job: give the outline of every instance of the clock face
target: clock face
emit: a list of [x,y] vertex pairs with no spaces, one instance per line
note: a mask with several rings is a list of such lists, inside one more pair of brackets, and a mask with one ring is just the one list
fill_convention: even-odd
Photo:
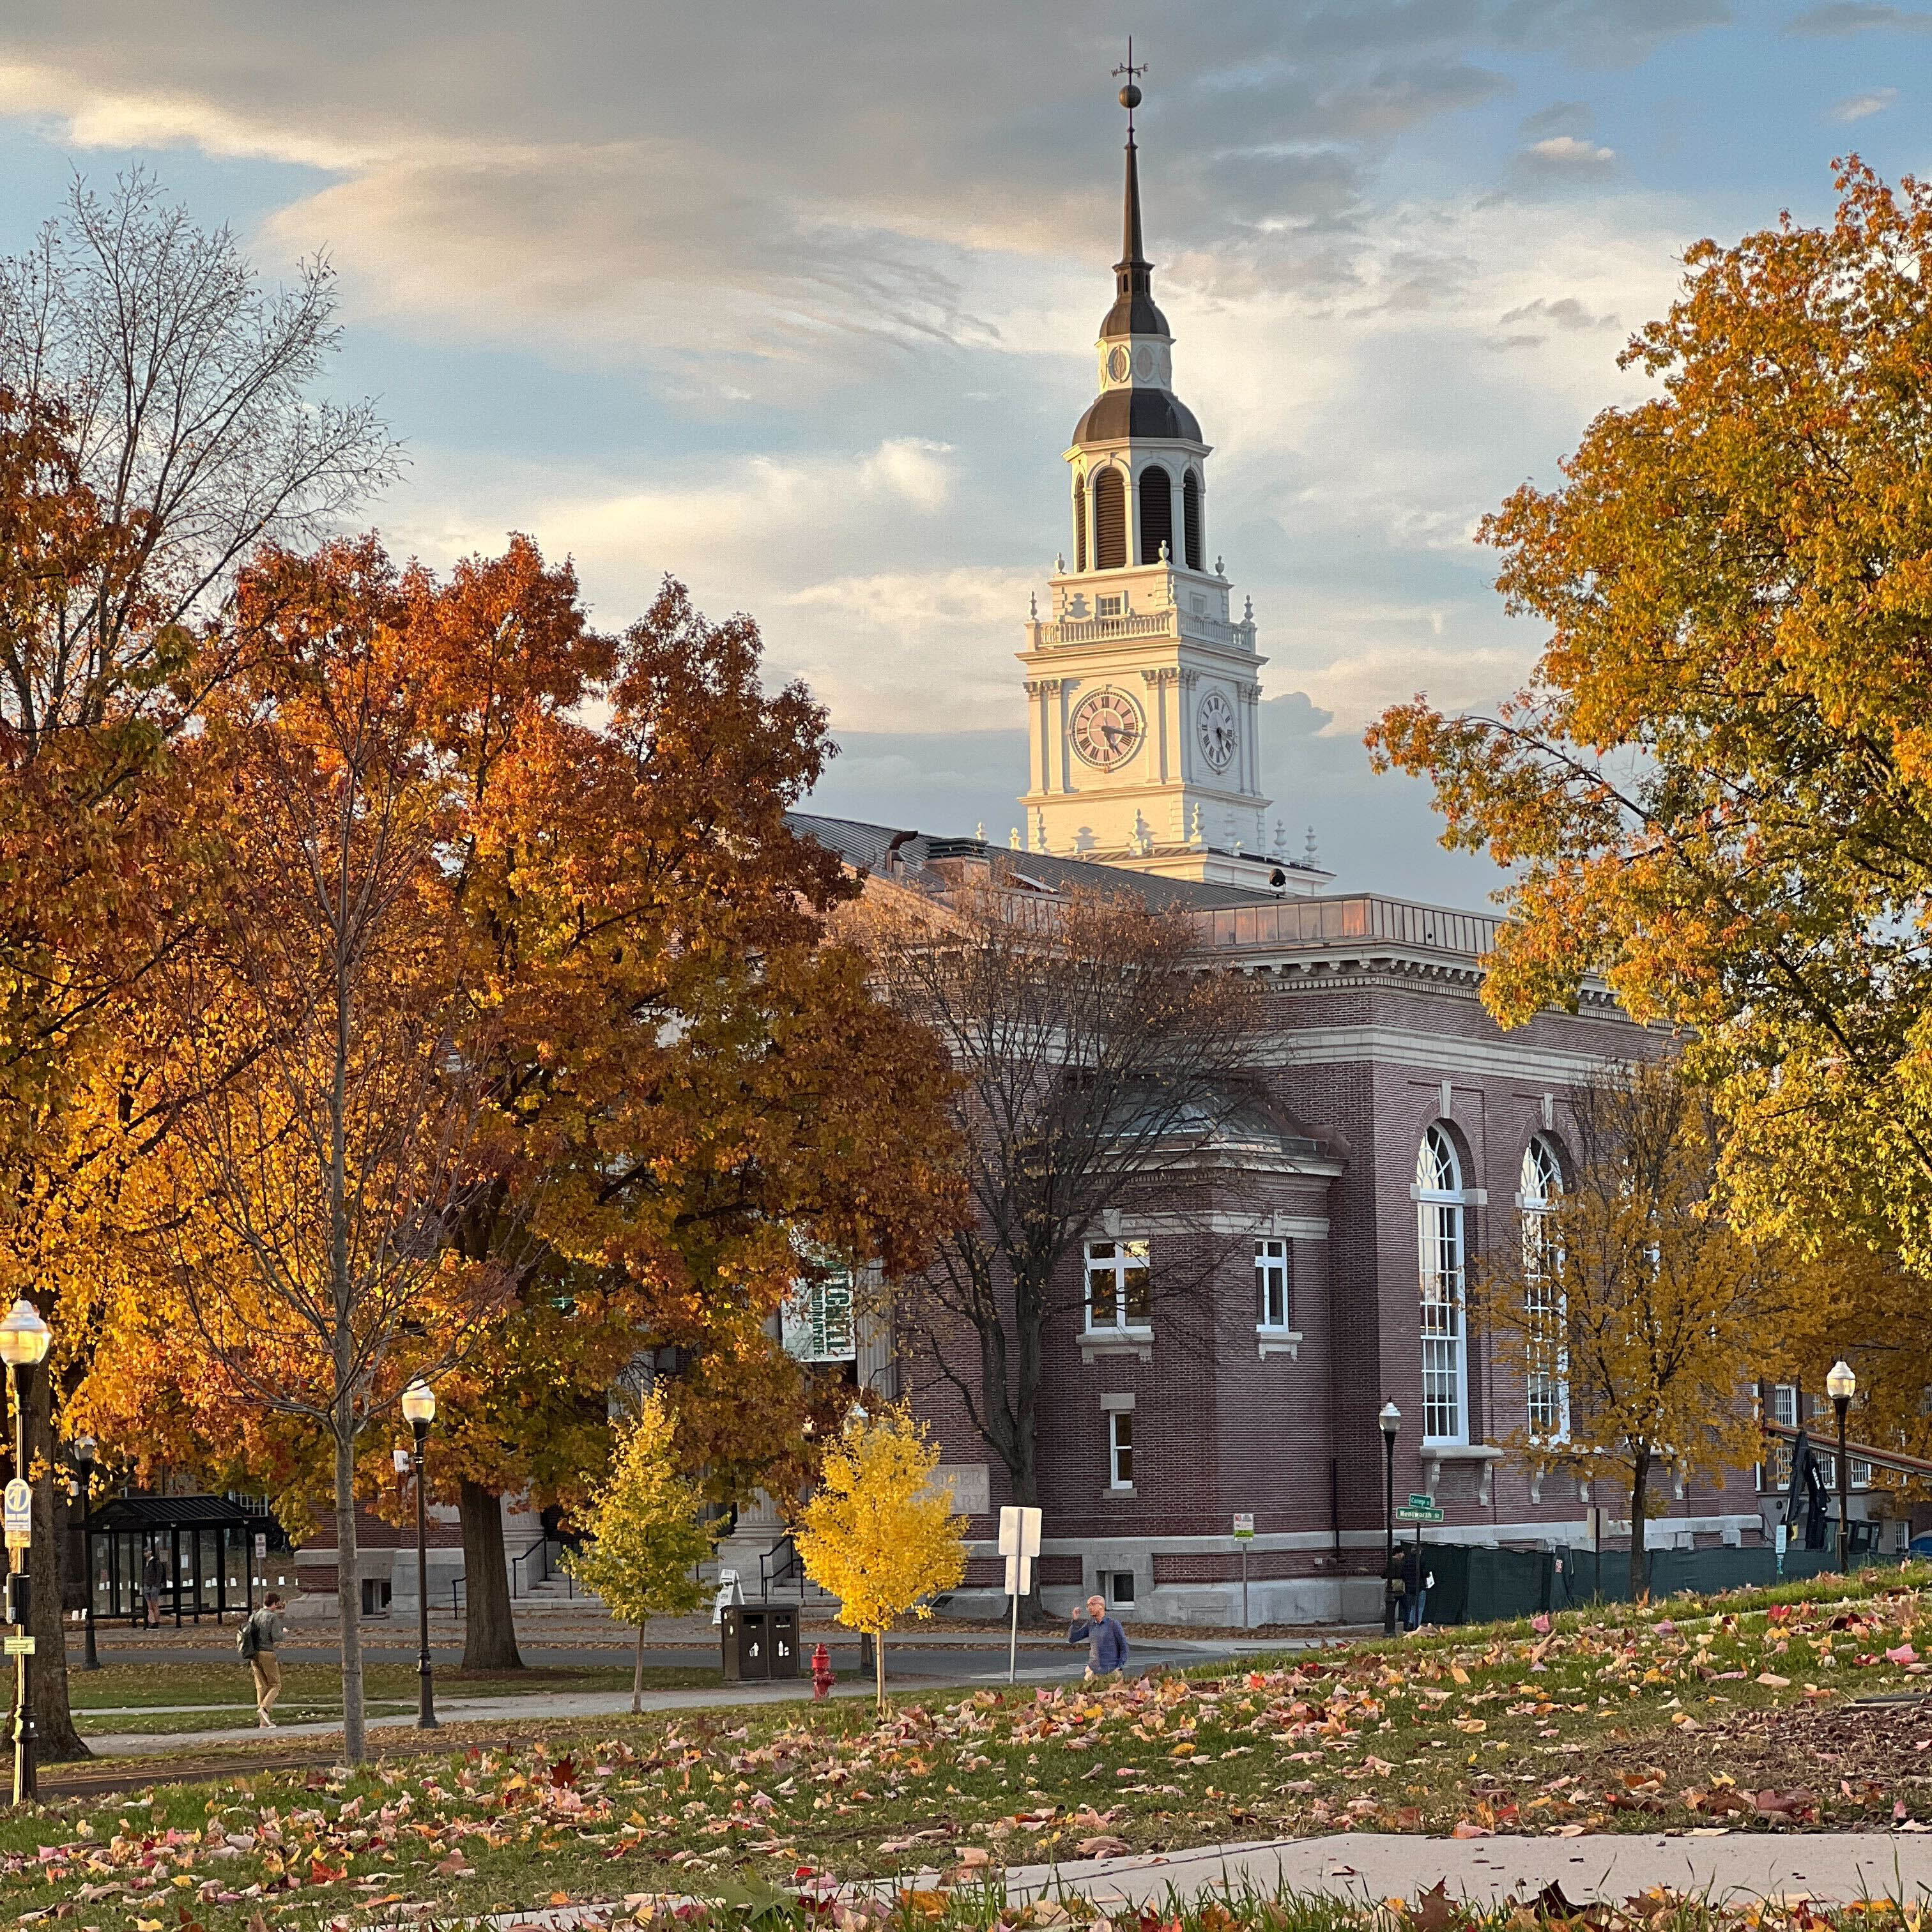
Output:
[[1083,760],[1100,770],[1110,770],[1123,764],[1139,747],[1145,731],[1140,712],[1132,700],[1118,692],[1106,689],[1094,692],[1080,701],[1073,714],[1071,727],[1073,747]]
[[1232,760],[1238,746],[1238,728],[1234,709],[1225,695],[1218,690],[1211,690],[1202,698],[1197,712],[1197,728],[1199,746],[1209,764],[1217,771],[1224,770]]

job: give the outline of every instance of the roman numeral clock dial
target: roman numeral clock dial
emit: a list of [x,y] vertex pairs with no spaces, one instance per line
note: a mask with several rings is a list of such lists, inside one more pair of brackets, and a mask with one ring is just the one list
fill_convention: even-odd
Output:
[[1075,752],[1085,763],[1102,771],[1112,770],[1125,763],[1139,747],[1145,732],[1141,714],[1132,700],[1120,692],[1105,688],[1090,694],[1076,708],[1070,725]]
[[1234,710],[1226,696],[1218,690],[1210,690],[1202,699],[1197,712],[1198,740],[1203,756],[1216,772],[1225,771],[1233,760],[1239,742]]

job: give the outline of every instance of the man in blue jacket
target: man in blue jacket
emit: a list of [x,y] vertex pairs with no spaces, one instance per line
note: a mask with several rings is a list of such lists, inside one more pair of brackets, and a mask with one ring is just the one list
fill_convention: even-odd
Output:
[[1111,1674],[1124,1668],[1130,1653],[1124,1629],[1118,1620],[1108,1613],[1104,1598],[1096,1594],[1088,1599],[1086,1618],[1076,1622],[1069,1630],[1069,1643],[1088,1642],[1090,1652],[1090,1672],[1094,1675]]

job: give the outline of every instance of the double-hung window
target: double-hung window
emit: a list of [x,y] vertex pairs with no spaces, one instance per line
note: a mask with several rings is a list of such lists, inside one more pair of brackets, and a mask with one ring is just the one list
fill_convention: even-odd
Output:
[[1089,1330],[1144,1330],[1150,1324],[1151,1293],[1148,1246],[1145,1240],[1102,1240],[1085,1244],[1087,1326]]
[[1292,1328],[1293,1312],[1292,1256],[1288,1241],[1282,1238],[1258,1238],[1254,1244],[1258,1310],[1257,1327],[1262,1330],[1288,1330]]
[[1468,1441],[1467,1405],[1465,1206],[1460,1163],[1452,1142],[1441,1126],[1432,1125],[1425,1132],[1418,1154],[1415,1187],[1418,1214],[1424,1442],[1459,1445]]
[[1130,1410],[1113,1410],[1107,1414],[1108,1467],[1108,1487],[1117,1491],[1134,1488],[1133,1451],[1133,1412]]

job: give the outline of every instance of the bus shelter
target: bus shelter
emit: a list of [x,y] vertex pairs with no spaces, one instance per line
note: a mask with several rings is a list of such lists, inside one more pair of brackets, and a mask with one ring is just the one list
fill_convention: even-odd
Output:
[[106,1498],[92,1510],[86,1528],[88,1574],[96,1621],[122,1618],[138,1622],[142,1616],[142,1576],[149,1554],[158,1555],[164,1572],[160,1609],[178,1625],[211,1615],[219,1623],[230,1611],[244,1615],[254,1607],[257,1538],[263,1550],[286,1549],[287,1538],[273,1516],[221,1495],[120,1495]]

